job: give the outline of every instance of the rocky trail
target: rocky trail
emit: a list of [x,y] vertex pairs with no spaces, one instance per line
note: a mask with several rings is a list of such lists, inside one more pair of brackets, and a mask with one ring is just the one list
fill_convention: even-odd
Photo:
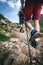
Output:
[[[10,40],[5,42],[0,41],[0,65],[31,65],[29,64],[30,60],[29,52],[27,43],[26,32],[22,33],[20,33],[18,29],[16,29],[12,30],[13,31],[9,34],[10,36]],[[32,61],[32,65],[43,65],[43,38],[40,38],[38,48],[37,49],[31,46],[31,43],[30,46],[30,50]],[[30,37],[30,33],[28,32],[29,33],[28,38]]]

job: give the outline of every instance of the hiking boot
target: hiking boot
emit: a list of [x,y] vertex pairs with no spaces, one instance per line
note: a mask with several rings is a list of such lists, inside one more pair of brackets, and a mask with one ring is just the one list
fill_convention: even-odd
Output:
[[38,44],[38,41],[34,40],[35,41],[31,42],[32,44],[31,45],[35,48],[37,48]]
[[37,38],[40,37],[40,33],[38,32],[36,31],[38,30],[33,29],[31,32],[31,36],[29,40],[29,41],[33,41]]
[[24,30],[23,27],[22,29],[21,27],[20,32],[22,32],[23,34]]

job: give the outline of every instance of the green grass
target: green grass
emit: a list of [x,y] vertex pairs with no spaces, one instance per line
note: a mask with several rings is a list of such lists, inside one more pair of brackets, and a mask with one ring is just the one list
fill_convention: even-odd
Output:
[[41,33],[43,33],[43,27],[41,25],[40,28]]
[[6,27],[2,27],[4,26],[0,24],[0,41],[8,41],[9,39],[9,37],[5,35],[8,31],[8,28]]
[[8,28],[6,27],[2,27],[4,26],[0,24],[0,29],[7,31],[8,31]]
[[8,41],[9,39],[9,37],[4,35],[5,34],[0,33],[0,41]]

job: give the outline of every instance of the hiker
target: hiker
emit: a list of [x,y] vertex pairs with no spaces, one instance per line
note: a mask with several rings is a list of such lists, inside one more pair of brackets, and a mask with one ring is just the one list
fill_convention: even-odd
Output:
[[[25,4],[24,11],[25,18],[27,27],[31,30],[31,34],[30,41],[33,43],[34,47],[37,47],[38,43],[38,41],[34,40],[40,36],[40,24],[39,26],[40,15],[42,8],[43,0],[25,0]],[[33,14],[32,19],[34,22],[34,28],[32,25],[29,21],[31,18],[31,14],[32,16]]]
[[24,32],[24,21],[25,23],[24,18],[23,10],[21,9],[18,14],[19,16],[20,28],[20,32]]

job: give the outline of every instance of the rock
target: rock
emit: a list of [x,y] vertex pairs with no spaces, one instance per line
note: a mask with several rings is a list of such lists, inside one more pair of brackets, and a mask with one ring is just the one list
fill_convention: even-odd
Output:
[[17,42],[20,40],[17,38],[12,38],[14,37],[10,38],[10,42],[14,42],[12,43]]
[[4,65],[12,65],[12,64],[15,59],[14,56],[15,58],[14,54],[12,54],[4,61]]
[[[22,41],[26,40],[27,38],[26,32],[22,33],[18,31],[13,31],[11,35],[12,37],[17,38],[18,38]],[[28,34],[28,36],[29,36],[29,35]]]
[[11,36],[11,33],[6,33],[5,35],[9,37]]
[[[11,32],[12,36],[9,41],[5,42],[2,42],[1,40],[0,45],[0,60],[1,64],[0,62],[1,65],[29,65],[30,60],[29,49],[27,43],[26,32],[22,33],[21,33],[17,30],[13,30],[12,34]],[[42,60],[43,61],[42,57],[43,59],[43,42],[40,42],[39,40],[39,45],[37,49],[33,47],[30,45],[29,44],[30,48],[30,52],[32,59],[32,61],[36,61],[34,62],[35,64],[38,58],[38,62],[36,63],[38,63],[40,59],[40,63],[42,63],[41,65],[43,65],[43,64]],[[40,43],[41,43],[41,44],[40,45]],[[2,63],[3,63],[4,64],[2,64]]]
[[[30,45],[30,51],[31,55],[33,58],[37,58],[38,54],[40,54],[40,51],[34,48]],[[22,51],[22,53],[28,56],[29,56],[29,50],[28,45],[25,45],[21,47]]]
[[26,64],[24,65],[29,64],[29,59],[26,55],[22,54],[21,53],[18,57],[17,55],[16,61],[14,61],[12,65],[15,65],[13,64],[18,65],[22,65]]

